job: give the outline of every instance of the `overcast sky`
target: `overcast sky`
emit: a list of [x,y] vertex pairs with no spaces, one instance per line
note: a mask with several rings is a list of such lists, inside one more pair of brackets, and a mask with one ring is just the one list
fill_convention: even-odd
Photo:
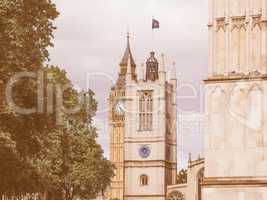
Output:
[[[175,62],[177,66],[177,75],[180,88],[178,97],[180,120],[178,121],[179,167],[185,167],[189,152],[193,152],[194,157],[197,157],[198,152],[202,152],[203,143],[202,136],[199,132],[200,126],[198,122],[201,117],[198,113],[203,113],[203,79],[207,77],[208,51],[207,52],[208,42],[207,23],[208,5],[207,0],[74,0],[53,0],[61,14],[56,22],[57,28],[54,41],[55,47],[50,50],[51,58],[51,64],[57,65],[66,70],[70,79],[79,87],[84,89],[89,85],[96,94],[96,98],[99,103],[99,111],[95,119],[99,132],[99,141],[103,146],[106,155],[108,155],[108,144],[109,136],[107,130],[107,100],[110,89],[117,77],[119,68],[118,64],[120,61],[124,52],[126,44],[126,32],[129,31],[131,36],[131,46],[134,57],[139,69],[141,63],[145,62],[148,57],[151,50],[155,50],[157,58],[163,52],[166,58],[167,70],[171,69],[171,63]],[[152,16],[159,20],[160,24],[160,30],[152,32],[151,27]],[[190,89],[191,85],[195,88],[196,94]],[[197,98],[187,98],[193,95]]]

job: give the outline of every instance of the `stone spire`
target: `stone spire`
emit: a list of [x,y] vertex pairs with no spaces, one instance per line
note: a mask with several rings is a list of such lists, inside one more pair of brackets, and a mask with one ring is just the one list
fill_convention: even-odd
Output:
[[[131,73],[130,74],[131,80],[136,80],[137,77],[136,72],[136,65],[133,58],[131,51],[130,44],[130,37],[128,32],[127,35],[127,42],[125,51],[122,59],[119,65],[120,65],[120,70],[118,79],[115,86],[113,87],[122,89],[125,88],[126,81],[126,77],[127,73]],[[127,65],[129,64],[129,67],[130,65],[128,72],[127,71]],[[129,63],[128,62],[129,60]]]
[[130,58],[131,72],[134,76],[136,73],[135,74],[136,65],[132,55],[130,45],[130,40],[129,42],[130,38],[129,33],[127,33],[127,42],[126,49],[124,53],[123,57],[120,63],[121,71],[122,74],[126,74],[127,67],[128,61]]

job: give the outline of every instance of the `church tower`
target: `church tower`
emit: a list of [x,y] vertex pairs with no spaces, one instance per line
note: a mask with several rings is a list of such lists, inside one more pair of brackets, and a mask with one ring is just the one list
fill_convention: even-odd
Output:
[[115,85],[112,87],[109,99],[109,120],[110,142],[110,161],[114,164],[115,168],[115,176],[112,181],[108,196],[109,196],[109,199],[113,199],[117,198],[118,199],[123,200],[124,192],[124,147],[125,125],[125,112],[124,107],[126,84],[126,77],[128,60],[130,61],[129,66],[131,73],[131,79],[136,80],[136,72],[135,74],[136,66],[131,51],[129,39],[129,34],[127,37],[127,44],[125,52],[121,61],[119,65],[120,65],[119,77]]
[[114,177],[109,192],[109,199],[116,198],[123,200],[166,200],[167,185],[172,185],[176,183],[177,167],[177,144],[176,121],[177,117],[176,113],[177,109],[176,95],[177,83],[175,70],[174,69],[169,82],[166,78],[164,58],[163,54],[159,63],[156,57],[156,53],[152,52],[147,60],[146,65],[142,65],[142,72],[139,80],[136,73],[136,66],[131,51],[129,41],[129,36],[127,36],[127,47],[120,65],[120,70],[117,82],[112,88],[109,100],[110,104],[109,123],[110,137],[110,159],[116,168]]
[[203,186],[202,200],[223,200],[227,199],[240,200],[263,200],[267,199],[267,0],[209,0],[209,76],[205,83],[206,104],[205,119],[206,123],[205,156],[205,180]]
[[125,151],[124,170],[125,174],[124,187],[124,200],[166,200],[167,185],[171,185],[176,183],[177,161],[176,122],[176,88],[177,86],[176,73],[173,73],[170,82],[166,80],[164,57],[162,56],[160,64],[158,61],[154,52],[151,52],[146,64],[146,71],[142,65],[142,76],[138,80],[133,78],[130,58],[128,61],[126,77],[125,102],[125,130],[124,145]]

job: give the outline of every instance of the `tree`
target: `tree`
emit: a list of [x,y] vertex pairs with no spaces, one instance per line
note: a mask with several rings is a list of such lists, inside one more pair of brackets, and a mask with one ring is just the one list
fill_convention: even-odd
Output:
[[[112,165],[103,156],[102,148],[96,143],[96,130],[92,125],[92,119],[95,114],[97,107],[93,91],[79,92],[75,90],[66,76],[66,72],[55,66],[44,66],[44,62],[49,59],[47,47],[54,45],[50,42],[53,37],[52,33],[55,28],[52,23],[58,15],[55,5],[49,0],[1,0],[0,5],[0,98],[0,180],[5,180],[0,182],[0,195],[11,196],[19,196],[31,193],[41,193],[48,192],[48,198],[70,200],[77,196],[82,199],[94,196],[108,185],[113,174]],[[17,112],[5,99],[5,90],[11,77],[21,72],[42,73],[44,77],[43,92],[41,99],[44,105],[48,105],[52,107],[45,107],[43,111],[24,114]],[[38,94],[38,78],[22,78],[14,84],[12,96],[16,104],[24,108],[38,108],[37,98]],[[58,95],[56,88],[67,84],[71,86],[62,93],[63,107],[70,108],[77,104],[82,96],[87,100],[79,111],[70,114],[61,112],[57,105]],[[63,124],[56,123],[59,113]],[[49,93],[47,89],[48,86],[54,88]]]
[[[0,137],[1,144],[0,149],[0,158],[4,160],[0,166],[0,179],[5,181],[0,181],[0,194],[11,195],[19,194],[36,191],[40,184],[38,171],[33,165],[33,159],[36,153],[40,151],[40,140],[44,133],[51,128],[48,125],[50,121],[49,116],[42,114],[36,114],[23,115],[15,112],[13,108],[8,105],[5,99],[5,89],[11,77],[20,72],[36,72],[42,68],[42,63],[48,59],[48,52],[47,47],[52,46],[51,40],[54,27],[52,22],[58,15],[54,4],[49,0],[41,0],[37,1],[31,0],[2,0],[0,3],[0,39],[1,43],[0,48]],[[26,108],[36,107],[37,86],[36,81],[29,79],[22,79],[14,85],[12,95],[17,105]]]
[[187,183],[187,170],[181,169],[183,170],[180,170],[177,176],[177,184],[182,184]]
[[[72,88],[65,91],[64,106],[70,107],[75,105],[79,96],[85,97],[85,103],[77,113],[69,115],[64,113],[64,120],[66,123],[49,133],[46,141],[45,141],[43,150],[37,163],[38,166],[43,168],[43,179],[48,180],[46,189],[51,194],[56,194],[65,200],[72,200],[73,198],[86,199],[94,198],[96,194],[105,190],[110,183],[113,176],[113,165],[103,157],[103,151],[100,145],[96,144],[96,138],[97,134],[95,128],[91,126],[92,120],[97,107],[97,104],[94,98],[94,93],[91,91],[79,93]],[[54,77],[48,81],[59,84],[60,83],[66,83],[68,79],[66,77],[64,72],[58,68],[55,67],[46,69],[52,73]]]

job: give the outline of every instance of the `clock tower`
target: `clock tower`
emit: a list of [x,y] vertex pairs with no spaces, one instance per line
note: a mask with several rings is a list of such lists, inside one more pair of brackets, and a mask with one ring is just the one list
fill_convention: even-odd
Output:
[[108,196],[109,196],[109,199],[118,199],[123,200],[124,192],[124,147],[125,125],[125,101],[126,79],[127,63],[130,59],[130,65],[132,77],[130,77],[134,80],[136,79],[136,75],[135,71],[136,65],[133,58],[130,47],[129,38],[129,34],[127,37],[127,44],[125,52],[122,59],[120,63],[120,70],[117,82],[111,89],[109,100],[109,120],[110,142],[110,161],[114,164],[115,168],[115,176],[112,181]]

